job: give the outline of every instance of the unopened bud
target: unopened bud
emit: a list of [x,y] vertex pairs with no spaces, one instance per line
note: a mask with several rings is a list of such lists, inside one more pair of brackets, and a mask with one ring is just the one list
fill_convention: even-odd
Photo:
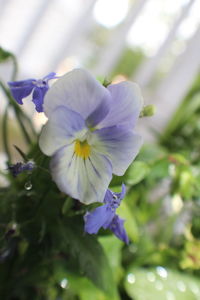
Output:
[[106,87],[111,84],[111,81],[106,78],[104,78],[103,85],[105,87]]
[[153,116],[156,112],[156,107],[153,105],[146,105],[148,106],[144,106],[140,114],[140,118],[144,117],[148,117]]

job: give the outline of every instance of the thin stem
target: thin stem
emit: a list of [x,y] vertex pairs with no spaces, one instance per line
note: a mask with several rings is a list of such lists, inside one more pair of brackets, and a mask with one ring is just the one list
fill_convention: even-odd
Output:
[[6,154],[9,162],[11,161],[11,156],[9,148],[8,137],[8,126],[7,128],[8,122],[8,111],[9,105],[8,105],[5,110],[4,117],[3,115],[2,128],[2,133],[3,143],[5,151]]
[[25,127],[21,118],[21,116],[19,112],[20,111],[15,111],[16,116],[22,131],[24,136],[24,138],[27,144],[31,144],[31,138],[30,138],[28,133]]
[[12,81],[15,81],[16,80],[16,76],[18,71],[18,66],[16,57],[13,55],[11,55],[11,56],[13,63],[13,69],[12,78],[11,76]]
[[33,136],[37,138],[38,136],[36,131],[34,127],[32,122],[31,121],[29,117],[20,110],[20,114],[23,120],[27,122],[32,132]]

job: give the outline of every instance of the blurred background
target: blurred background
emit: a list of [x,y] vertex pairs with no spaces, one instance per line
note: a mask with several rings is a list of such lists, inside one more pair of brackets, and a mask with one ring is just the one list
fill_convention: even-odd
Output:
[[[61,75],[77,67],[88,68],[96,77],[109,79],[116,83],[127,79],[137,82],[141,87],[145,105],[154,104],[157,110],[152,118],[143,118],[139,121],[138,129],[144,138],[144,146],[136,161],[123,179],[131,191],[120,211],[126,220],[126,228],[133,243],[122,251],[122,244],[111,237],[108,242],[102,241],[116,274],[116,281],[124,282],[121,294],[123,299],[150,300],[196,300],[200,300],[200,283],[198,279],[200,272],[200,190],[199,186],[200,172],[200,26],[200,0],[194,0],[33,0],[0,0],[0,46],[16,55],[19,65],[18,80],[29,78],[41,78],[50,72],[54,71]],[[24,106],[38,129],[45,121],[44,115],[35,113],[32,102],[24,101]],[[13,144],[17,144],[26,150],[26,145],[20,139],[19,131],[13,121],[10,126],[10,138]],[[7,61],[0,65],[0,78],[5,82],[11,79],[12,63]],[[83,284],[80,299],[94,299],[91,295],[97,293],[88,282]],[[0,114],[3,114],[6,101],[1,90]],[[0,144],[1,169],[6,156]],[[64,290],[68,284],[68,279],[64,278],[60,285]],[[97,299],[106,299],[100,293]],[[114,181],[113,186],[118,185]],[[122,273],[121,260],[123,267]]]
[[[122,80],[129,79],[135,81],[141,86],[146,104],[157,104],[157,115],[147,124],[142,122],[146,137],[147,127],[160,132],[166,125],[168,121],[189,90],[198,74],[200,65],[200,20],[199,16],[200,6],[200,1],[196,0],[100,0],[29,0],[27,5],[27,0],[0,0],[0,42],[1,46],[16,55],[19,63],[19,70],[18,79],[31,78],[39,78],[52,71],[56,71],[60,75],[76,67],[84,67],[90,69],[96,76],[105,77],[116,82]],[[1,67],[0,74],[5,80],[9,80],[9,68],[7,64]],[[151,138],[151,134],[147,134],[147,139]]]

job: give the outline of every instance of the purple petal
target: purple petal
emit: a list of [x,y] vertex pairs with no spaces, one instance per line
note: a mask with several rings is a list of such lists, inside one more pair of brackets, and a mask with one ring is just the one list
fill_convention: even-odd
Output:
[[33,98],[32,100],[35,105],[36,111],[39,112],[43,112],[43,105],[44,97],[48,89],[48,87],[46,86],[42,87],[35,87],[34,90],[33,94]]
[[126,170],[137,155],[142,144],[142,140],[140,136],[135,134],[131,131],[127,131],[126,127],[122,126],[111,126],[113,127],[104,128],[94,131],[91,141],[91,145],[96,148],[96,151],[103,154],[107,156],[111,162],[113,167],[113,173],[120,176],[123,175]]
[[20,88],[28,86],[34,86],[34,82],[37,80],[33,79],[26,79],[28,80],[24,80],[18,81],[8,82],[8,84],[11,88],[16,87]]
[[57,77],[55,72],[52,72],[50,73],[43,78],[43,80],[49,81],[48,80],[59,78]]
[[94,127],[100,123],[105,117],[108,113],[110,108],[110,101],[108,101],[108,98],[104,98],[97,108],[90,114],[86,121],[86,123],[88,126],[89,127]]
[[125,197],[126,191],[126,187],[124,183],[122,183],[122,191],[119,193],[114,193],[120,200],[120,201]]
[[[85,120],[88,118],[88,122],[90,122],[92,126],[101,120],[107,113],[107,107],[106,102],[110,102],[110,95],[109,91],[98,82],[90,73],[85,70],[80,69],[76,69],[70,72],[69,72],[56,81],[52,86],[45,97],[44,108],[45,114],[49,117],[54,110],[58,106],[65,106],[74,111],[80,114]],[[102,104],[103,101],[106,104]]]
[[109,203],[109,205],[112,201],[113,197],[113,192],[112,191],[108,189],[106,192],[104,200],[104,203]]
[[118,84],[109,85],[107,88],[111,95],[111,108],[109,112],[103,121],[99,125],[99,127],[109,127],[117,124],[125,126],[128,128],[133,129],[137,121],[142,107],[143,101],[139,88],[136,84],[132,82],[125,81]]
[[124,220],[122,219],[117,215],[115,215],[110,225],[109,224],[109,229],[121,240],[127,244],[129,243],[129,240],[126,232],[124,226]]
[[118,193],[112,192],[112,191],[108,189],[106,192],[104,200],[104,203],[109,204],[110,208],[112,208],[113,211],[117,211],[116,210],[119,206],[121,201],[124,197],[126,192],[126,188],[124,184],[122,184],[122,192]]
[[32,91],[34,87],[33,81],[35,80],[33,79],[28,79],[28,80],[12,82],[8,82],[8,84],[10,88],[11,93],[13,97],[19,104],[23,104],[22,99],[26,97],[31,94]]
[[84,231],[90,234],[96,234],[99,230],[102,227],[107,228],[110,223],[111,223],[113,218],[115,214],[115,212],[114,212],[110,209],[108,204],[105,204],[95,209],[91,212],[87,213],[84,217],[85,224],[84,229]]
[[64,107],[61,106],[56,109],[42,129],[42,131],[39,140],[39,145],[41,149],[45,154],[50,156],[54,154],[58,150],[64,146],[68,145],[74,141],[76,134],[85,129],[85,123],[83,119],[79,114]]

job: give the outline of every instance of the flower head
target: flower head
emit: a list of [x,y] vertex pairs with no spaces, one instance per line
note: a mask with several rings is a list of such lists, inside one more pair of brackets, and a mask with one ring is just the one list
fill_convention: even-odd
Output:
[[111,84],[106,88],[102,85],[86,71],[81,69],[76,69],[61,77],[51,88],[47,93],[44,100],[44,112],[49,119],[43,128],[39,141],[40,149],[47,155],[52,157],[50,165],[52,176],[61,191],[86,204],[94,202],[103,202],[108,186],[112,178],[112,174],[123,175],[130,164],[137,154],[141,145],[141,137],[133,132],[133,128],[139,116],[142,104],[142,98],[137,85],[131,82],[122,82],[118,84]]
[[16,177],[21,173],[25,171],[31,171],[35,168],[35,164],[32,162],[23,163],[21,162],[16,162],[18,163],[9,166],[8,168],[14,177]]
[[122,192],[120,193],[115,193],[108,189],[105,196],[104,201],[105,204],[99,207],[98,207],[91,212],[87,212],[85,216],[84,217],[85,225],[84,229],[86,233],[92,234],[96,234],[102,226],[105,229],[110,229],[117,237],[123,241],[128,244],[129,240],[128,241],[128,237],[124,228],[124,220],[119,217],[116,213],[116,210],[120,204],[121,200],[124,198],[125,194],[125,185],[122,185]]
[[35,105],[37,112],[43,112],[43,103],[44,97],[46,93],[49,88],[48,82],[49,80],[57,78],[56,73],[52,72],[46,76],[42,79],[37,80],[35,79],[29,79],[21,81],[8,82],[11,92],[11,93],[13,97],[17,102],[18,103],[22,105],[23,104],[22,99],[28,96],[33,92],[32,96],[32,100]]

